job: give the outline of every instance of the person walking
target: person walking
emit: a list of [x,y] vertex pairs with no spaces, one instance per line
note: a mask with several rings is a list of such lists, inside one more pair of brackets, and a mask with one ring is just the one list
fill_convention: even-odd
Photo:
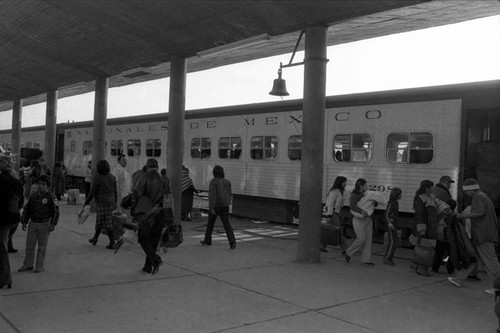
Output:
[[[495,242],[498,242],[497,220],[493,202],[485,193],[480,190],[480,186],[475,179],[469,178],[464,181],[462,188],[465,196],[472,199],[470,213],[461,213],[456,215],[456,219],[463,219],[470,218],[471,222],[472,242],[479,258],[483,264],[489,278],[493,281],[495,276],[499,272],[500,266],[495,251]],[[478,266],[478,261],[471,262],[467,268],[459,270],[454,277],[448,277],[448,280],[456,286],[461,287],[463,283],[469,276],[473,276],[477,274]]]
[[129,173],[125,168],[127,165],[126,155],[122,154],[118,156],[117,163],[116,167],[113,169],[112,173],[116,180],[117,184],[117,188],[118,194],[117,199],[117,203],[121,210],[121,203],[124,197],[126,197],[131,191],[131,177]]
[[388,244],[386,252],[384,258],[384,263],[391,265],[395,265],[393,258],[397,247],[398,233],[398,224],[399,202],[402,196],[402,190],[396,187],[391,190],[389,199],[384,216],[384,220],[387,224],[388,240]]
[[109,240],[109,244],[105,247],[108,249],[113,249],[115,239],[114,238],[112,219],[112,212],[116,209],[117,195],[117,188],[116,181],[113,175],[110,174],[110,165],[106,160],[102,160],[97,163],[97,174],[93,180],[90,192],[84,203],[84,206],[89,205],[91,201],[95,198],[97,210],[97,214],[95,228],[95,234],[93,238],[89,239],[90,243],[95,246],[97,244],[98,238],[102,230],[106,229]]
[[11,288],[12,284],[12,280],[8,250],[8,245],[9,233],[13,225],[17,225],[20,220],[20,209],[22,208],[24,201],[22,186],[19,180],[13,176],[13,171],[14,167],[12,159],[8,156],[0,155],[0,242],[0,289],[4,286]]
[[217,216],[220,216],[231,249],[236,249],[236,241],[232,227],[229,221],[229,208],[232,198],[231,182],[225,178],[224,170],[221,166],[217,165],[213,169],[213,174],[214,178],[210,181],[209,188],[209,214],[204,239],[200,241],[202,245],[206,245],[210,246],[212,242],[212,232]]
[[[163,178],[158,171],[159,168],[157,159],[149,158],[146,163],[146,172],[139,177],[133,190],[133,194],[137,201],[135,208],[133,209],[135,221],[140,221],[138,235],[138,240],[146,256],[145,262],[142,271],[153,274],[158,273],[162,260],[160,256],[156,253],[161,236],[164,223],[163,209],[172,208],[172,198],[168,178]],[[145,219],[148,214],[149,218]]]
[[191,221],[190,215],[193,205],[194,193],[198,193],[198,190],[194,186],[193,182],[189,174],[189,169],[183,166],[182,170],[181,185],[181,220]]
[[349,248],[347,248],[345,256],[345,262],[350,263],[352,257],[357,251],[362,250],[362,256],[361,261],[364,265],[371,266],[375,266],[371,259],[371,253],[373,226],[372,220],[367,211],[359,207],[358,204],[365,194],[368,189],[368,185],[366,180],[360,177],[355,184],[355,188],[352,192],[350,198],[350,210],[355,213],[353,217],[353,226],[356,236],[356,238]]
[[[340,214],[343,206],[344,200],[343,193],[344,195],[347,179],[348,178],[341,176],[337,176],[327,196],[325,205],[326,207],[327,223],[336,226],[340,228],[341,226]],[[326,248],[327,244],[323,244],[320,248],[320,252],[328,252]]]
[[[445,256],[449,256],[450,252],[449,242],[448,241],[447,236],[449,228],[450,216],[443,216],[439,222],[437,240],[436,242],[434,262],[432,268],[433,272],[437,274]],[[438,199],[446,203],[452,212],[458,206],[456,201],[452,199],[450,191],[451,184],[456,182],[450,178],[452,177],[445,175],[440,178],[439,183],[434,186],[431,193]],[[451,260],[448,260],[446,264],[448,274],[453,274],[454,268]]]
[[[414,199],[415,223],[414,236],[418,238],[426,238],[432,240],[437,240],[437,231],[438,223],[437,210],[432,191],[434,184],[432,181],[428,180],[421,181],[419,189],[416,191]],[[426,276],[426,277],[430,276],[429,269],[430,267],[421,263],[414,263],[410,267],[415,270],[418,275]]]
[[45,158],[43,156],[41,157],[35,162],[37,163],[33,163],[32,171],[31,172],[32,184],[36,184],[38,182],[38,178],[43,175],[47,176],[49,181],[49,187],[51,184],[51,176],[52,174],[45,162]]
[[[37,191],[31,195],[26,206],[23,211],[21,223],[23,231],[28,227],[26,242],[25,258],[22,267],[18,268],[18,272],[24,272],[34,270],[35,274],[45,271],[44,265],[49,236],[50,232],[54,230],[58,222],[60,213],[57,199],[55,195],[49,191],[48,186],[49,183],[47,175],[43,175],[38,178],[36,185]],[[35,258],[35,250],[38,242],[38,249],[36,257],[36,263],[34,268]]]
[[60,162],[56,162],[53,174],[53,192],[55,195],[58,201],[60,201],[63,194],[64,194],[65,190],[65,175],[63,170],[62,165]]

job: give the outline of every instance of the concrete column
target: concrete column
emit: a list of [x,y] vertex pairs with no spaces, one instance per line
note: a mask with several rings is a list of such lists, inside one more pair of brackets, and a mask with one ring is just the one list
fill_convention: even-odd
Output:
[[52,170],[53,170],[55,166],[56,144],[56,132],[57,114],[58,90],[50,90],[47,92],[46,113],[46,128],[45,135],[44,154],[47,166]]
[[180,221],[181,215],[181,178],[183,161],[184,139],[184,125],[185,107],[186,85],[186,74],[187,68],[186,63],[186,59],[173,56],[171,60],[170,81],[168,124],[167,153],[167,174],[170,181],[173,198],[174,215],[176,221]]
[[107,107],[108,92],[109,78],[101,77],[96,79],[95,95],[94,114],[93,136],[92,149],[92,173],[95,178],[96,172],[97,174],[96,168],[98,161],[105,159],[106,155],[105,139],[106,135]]
[[324,140],[325,101],[326,85],[326,54],[327,50],[326,37],[327,26],[323,24],[313,24],[307,26],[305,36],[304,92],[303,109],[301,170],[298,253],[297,262],[318,263],[320,259],[320,226],[322,215],[322,192],[323,184]]
[[19,99],[14,101],[13,105],[12,122],[11,150],[11,153],[15,155],[14,161],[15,165],[15,170],[19,172],[20,164],[20,158],[21,160],[20,151],[21,137],[22,117],[23,99]]

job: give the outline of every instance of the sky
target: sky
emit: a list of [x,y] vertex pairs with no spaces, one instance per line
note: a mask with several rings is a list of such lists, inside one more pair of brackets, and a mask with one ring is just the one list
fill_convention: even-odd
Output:
[[[328,54],[326,96],[354,93],[500,79],[500,15],[456,24],[381,37],[329,47]],[[280,62],[289,63],[290,53],[282,55],[212,69],[188,74],[186,82],[186,110],[223,106],[278,101],[279,97],[269,95]],[[168,112],[169,79],[167,78],[116,88],[110,88],[108,92],[108,118]],[[57,123],[93,120],[94,92],[87,94],[58,99]],[[283,69],[283,75],[290,95],[283,99],[299,99],[303,97],[303,65]],[[46,103],[22,107],[22,127],[44,125]],[[12,111],[0,112],[0,129],[11,129]],[[293,62],[301,62],[304,56],[303,52],[297,52]]]

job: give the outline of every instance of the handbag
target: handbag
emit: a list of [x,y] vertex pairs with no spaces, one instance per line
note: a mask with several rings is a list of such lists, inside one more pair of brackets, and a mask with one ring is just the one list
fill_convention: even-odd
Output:
[[166,248],[171,248],[176,247],[182,243],[183,241],[183,230],[181,225],[174,222],[170,223],[172,224],[167,225],[164,229],[161,239],[161,247]]
[[90,207],[91,206],[87,205],[83,207],[78,214],[77,219],[77,223],[81,225],[84,224],[90,214]]
[[424,266],[429,267],[433,265],[434,259],[435,251],[433,247],[425,246],[422,245],[422,240],[420,236],[419,236],[416,244],[414,248],[414,252],[413,263]]

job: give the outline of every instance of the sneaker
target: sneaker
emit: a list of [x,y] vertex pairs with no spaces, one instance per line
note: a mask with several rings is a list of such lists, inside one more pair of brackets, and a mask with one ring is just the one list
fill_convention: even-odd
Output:
[[495,295],[495,289],[486,289],[485,292],[486,293],[491,295]]
[[385,259],[384,258],[384,263],[389,265],[394,266],[395,264],[393,260]]
[[352,258],[348,255],[346,253],[344,258],[347,263],[350,263],[351,259]]
[[45,269],[43,268],[38,268],[33,271],[36,273],[40,273],[45,271]]
[[18,272],[24,272],[33,270],[33,267],[31,267],[21,266],[18,270]]
[[466,278],[469,280],[481,281],[481,277],[480,279],[479,276],[476,274],[472,275],[470,275]]
[[236,242],[234,242],[230,244],[230,249],[235,249],[236,247]]
[[449,277],[447,278],[449,282],[450,282],[456,286],[458,287],[462,287],[462,285],[458,282],[456,280],[455,281],[453,277]]

